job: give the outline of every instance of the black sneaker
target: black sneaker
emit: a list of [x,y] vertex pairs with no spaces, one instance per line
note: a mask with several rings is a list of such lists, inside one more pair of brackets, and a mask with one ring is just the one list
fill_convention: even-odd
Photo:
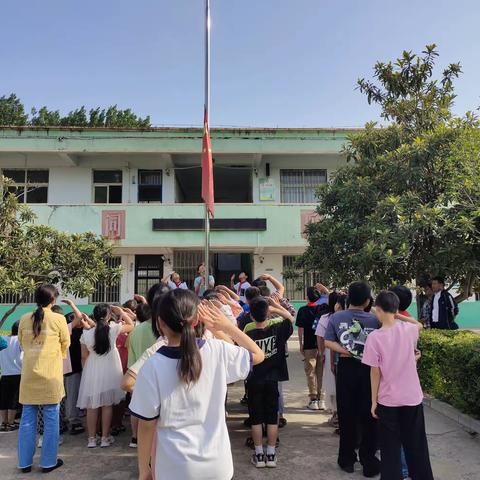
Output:
[[363,476],[367,478],[372,478],[380,474],[380,461],[376,458],[374,459],[377,461],[372,462],[372,464],[367,465],[363,465]]
[[64,462],[60,459],[57,459],[57,462],[55,466],[46,468],[42,468],[42,473],[49,473],[62,466],[63,466]]
[[275,468],[277,465],[277,458],[276,454],[267,454],[266,457],[266,467],[271,468]]
[[253,465],[257,468],[266,468],[265,455],[264,453],[260,453],[258,454],[254,453],[252,456],[251,461]]
[[342,470],[347,473],[354,473],[354,465],[352,464],[350,465],[339,465]]

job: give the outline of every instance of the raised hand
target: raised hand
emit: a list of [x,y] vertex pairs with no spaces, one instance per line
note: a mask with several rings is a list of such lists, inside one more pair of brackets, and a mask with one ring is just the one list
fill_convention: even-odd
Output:
[[232,325],[228,318],[224,315],[220,309],[208,301],[203,301],[198,307],[198,318],[206,327],[208,329],[214,332],[219,331],[225,331],[229,329]]
[[134,298],[138,303],[142,303],[146,304],[147,302],[145,297],[141,295],[137,294],[134,294]]

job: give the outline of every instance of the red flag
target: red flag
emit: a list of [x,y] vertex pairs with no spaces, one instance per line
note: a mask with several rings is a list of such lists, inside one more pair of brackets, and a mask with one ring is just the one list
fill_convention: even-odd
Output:
[[204,116],[204,127],[202,149],[202,199],[205,203],[210,216],[213,218],[214,214],[214,193],[213,170],[213,165],[211,143],[208,121],[208,113],[205,109]]

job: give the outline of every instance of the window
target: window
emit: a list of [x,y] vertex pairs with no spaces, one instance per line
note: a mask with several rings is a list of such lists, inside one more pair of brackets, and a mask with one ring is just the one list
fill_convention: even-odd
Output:
[[318,186],[327,182],[327,171],[323,169],[313,169],[297,170],[289,169],[280,171],[281,197],[281,203],[316,203],[316,193]]
[[[120,278],[118,280],[110,285],[103,282],[97,282],[95,285],[95,291],[90,299],[92,303],[120,303]],[[108,264],[108,267],[113,268],[119,267],[121,264],[121,256],[115,256],[107,260]]]
[[163,255],[135,255],[135,292],[145,296],[151,287],[161,281],[163,277]]
[[162,170],[138,170],[138,203],[161,202],[162,200]]
[[94,203],[100,203],[113,204],[122,203],[122,180],[123,176],[121,170],[93,170],[94,196]]
[[295,263],[298,257],[294,255],[287,256],[283,256],[283,271],[282,273],[284,282],[286,298],[293,300],[305,300],[307,287],[313,286],[320,281],[320,275],[315,272],[306,272],[296,267]]
[[12,180],[14,184],[8,187],[7,192],[15,194],[20,202],[34,204],[47,203],[48,195],[49,170],[23,169],[3,169],[2,174]]

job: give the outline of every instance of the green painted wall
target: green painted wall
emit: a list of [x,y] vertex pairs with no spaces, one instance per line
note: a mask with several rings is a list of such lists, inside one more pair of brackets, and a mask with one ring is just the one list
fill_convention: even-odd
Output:
[[[157,232],[152,230],[152,218],[203,218],[203,205],[183,204],[168,205],[150,204],[122,205],[96,205],[72,206],[30,205],[38,217],[38,222],[52,226],[63,231],[78,233],[85,231],[86,226],[97,234],[101,234],[101,220],[102,210],[124,210],[126,214],[126,239],[114,243],[120,247],[134,246],[138,247],[158,246],[179,248],[196,246],[201,247],[204,242],[204,234],[200,231],[167,231]],[[306,247],[306,241],[301,235],[301,210],[312,210],[312,205],[233,205],[217,204],[215,218],[267,218],[267,230],[262,232],[248,231],[216,231],[211,233],[211,246],[248,247],[250,251],[256,247],[298,247]]]

